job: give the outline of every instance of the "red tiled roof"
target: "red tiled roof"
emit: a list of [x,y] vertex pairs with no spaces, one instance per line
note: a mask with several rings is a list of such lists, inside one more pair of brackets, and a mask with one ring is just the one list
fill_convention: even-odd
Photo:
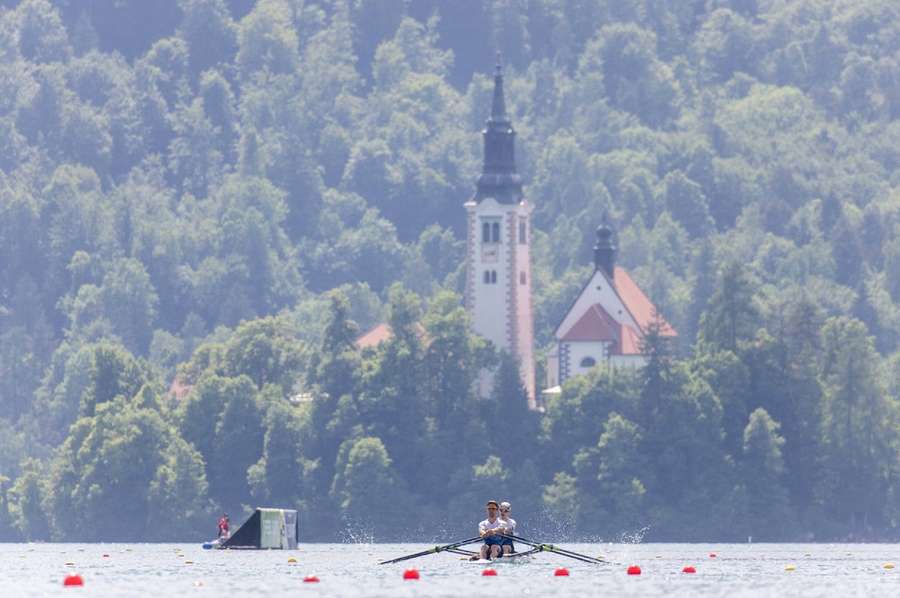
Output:
[[[392,329],[388,323],[380,323],[356,339],[355,343],[358,349],[374,348],[391,339],[393,335]],[[426,340],[425,328],[420,324],[414,323],[415,329],[420,339]]]
[[621,355],[641,355],[641,350],[640,346],[642,336],[630,326],[622,325],[621,346]]
[[[654,320],[655,314],[655,307],[623,268],[616,266],[614,273],[614,287],[622,301],[640,328],[642,333],[646,331]],[[677,332],[661,315],[657,315],[661,325],[661,336],[676,336]]]
[[355,342],[357,347],[361,349],[372,347],[376,347],[382,343],[390,339],[392,335],[392,331],[390,327],[387,323],[380,323],[361,336],[357,338]]
[[171,384],[167,395],[171,400],[181,401],[190,393],[193,388],[193,385],[186,382],[180,376],[176,375]]
[[611,353],[618,355],[641,355],[640,347],[642,335],[631,326],[617,322],[598,303],[591,306],[560,340],[568,342],[579,341],[602,342],[613,342]]
[[598,304],[593,304],[569,330],[561,340],[566,341],[618,341],[620,325]]

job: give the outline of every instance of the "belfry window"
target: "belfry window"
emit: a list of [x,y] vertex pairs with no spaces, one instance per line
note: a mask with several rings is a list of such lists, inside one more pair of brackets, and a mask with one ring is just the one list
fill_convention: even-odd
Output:
[[483,280],[485,284],[490,284],[490,271],[486,270],[485,270],[483,274]]
[[491,284],[496,284],[497,282],[497,274],[496,270],[492,270],[490,274],[491,282]]
[[496,244],[500,243],[500,234],[501,224],[499,219],[494,217],[489,217],[481,219],[481,236],[483,244]]
[[525,218],[520,218],[519,222],[518,231],[518,240],[519,244],[527,244],[527,226]]

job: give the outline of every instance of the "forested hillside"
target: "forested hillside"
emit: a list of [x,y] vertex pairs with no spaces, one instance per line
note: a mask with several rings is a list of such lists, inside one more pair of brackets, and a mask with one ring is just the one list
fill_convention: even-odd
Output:
[[[300,508],[302,539],[422,540],[474,527],[486,498],[510,498],[522,530],[614,540],[642,535],[659,540],[897,539],[900,525],[900,3],[886,0],[0,0],[0,540],[198,540],[212,533],[215,513],[260,504]],[[619,259],[680,334],[676,344],[648,335],[648,366],[637,372],[598,370],[570,381],[542,414],[527,411],[515,363],[471,335],[462,302],[465,209],[481,167],[481,129],[490,108],[491,75],[498,50],[505,65],[506,100],[517,134],[517,160],[534,212],[533,272],[538,353],[547,353],[554,328],[592,271],[593,231],[606,213],[618,231]],[[490,402],[474,397],[473,380],[484,363],[499,364],[499,381]],[[383,320],[396,334],[379,348],[359,351],[356,335]]]

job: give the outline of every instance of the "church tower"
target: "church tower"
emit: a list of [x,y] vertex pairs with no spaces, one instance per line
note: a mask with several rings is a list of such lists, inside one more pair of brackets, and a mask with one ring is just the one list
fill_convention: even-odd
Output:
[[[530,409],[536,408],[530,249],[531,243],[531,205],[523,195],[521,179],[516,170],[514,148],[515,132],[506,112],[502,68],[498,61],[495,72],[491,112],[483,131],[484,149],[483,171],[478,180],[475,196],[465,204],[467,215],[467,253],[466,306],[476,333],[493,343],[496,348],[508,351],[518,360],[523,385],[527,392]],[[479,394],[488,396],[493,386],[493,373],[484,371],[479,381]]]

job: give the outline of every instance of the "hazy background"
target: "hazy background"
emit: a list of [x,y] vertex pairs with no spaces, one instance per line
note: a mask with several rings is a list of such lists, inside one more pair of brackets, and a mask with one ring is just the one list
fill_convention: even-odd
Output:
[[[490,1],[294,0],[1,0],[0,7],[0,540],[194,540],[213,534],[216,513],[260,504],[300,508],[305,540],[360,538],[410,541],[470,532],[486,498],[510,498],[525,529],[608,539],[644,534],[655,540],[895,540],[900,532],[900,123],[900,6],[893,0],[503,0]],[[552,331],[591,272],[592,233],[606,211],[618,231],[619,259],[680,333],[671,347],[650,336],[650,366],[636,373],[602,371],[571,381],[542,416],[527,412],[513,363],[470,336],[461,306],[464,208],[481,166],[480,130],[488,112],[494,56],[500,50],[505,64],[507,105],[518,133],[516,158],[535,212],[534,277],[537,347],[541,356],[551,347]],[[387,318],[398,334],[376,351],[358,352],[352,342],[359,332]],[[500,382],[491,402],[473,397],[471,379],[483,363],[500,363]],[[485,422],[502,422],[504,434],[486,433]]]

